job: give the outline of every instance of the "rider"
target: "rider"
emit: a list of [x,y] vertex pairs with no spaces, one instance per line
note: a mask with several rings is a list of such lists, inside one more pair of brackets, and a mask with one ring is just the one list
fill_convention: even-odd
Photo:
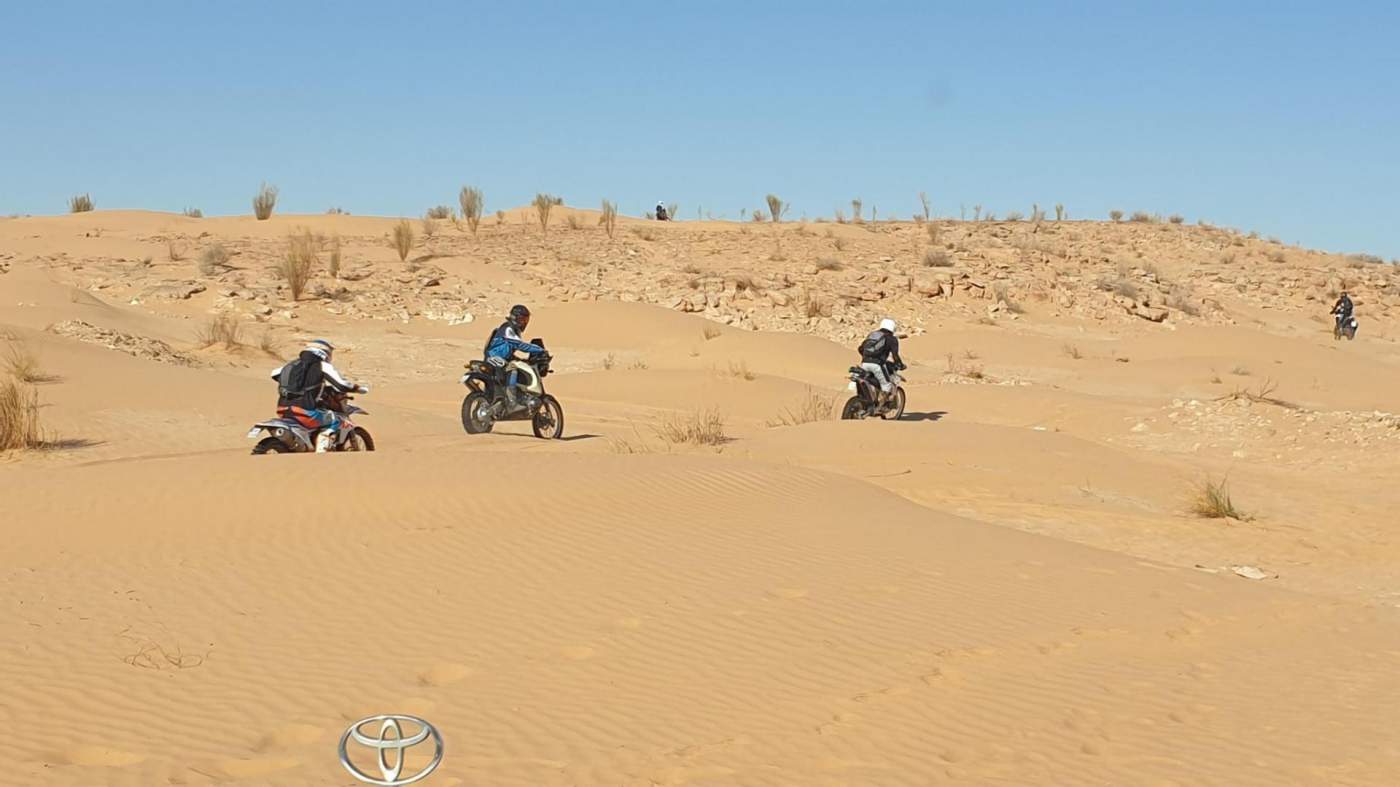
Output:
[[317,434],[315,451],[320,454],[328,451],[340,429],[341,419],[337,413],[321,406],[320,397],[324,386],[328,385],[340,393],[356,392],[368,393],[368,386],[351,383],[344,379],[330,362],[335,347],[323,339],[316,339],[307,344],[296,359],[272,372],[271,378],[279,383],[279,395],[277,411],[279,417],[293,419],[308,430],[322,430]]
[[[530,319],[530,311],[525,305],[517,304],[511,308],[507,319],[490,335],[485,350],[485,360],[498,369],[504,368],[517,351],[526,353],[531,356],[545,354],[545,348],[522,340],[522,333],[528,326]],[[516,407],[516,389],[519,374],[517,370],[512,369],[508,376],[505,392],[507,404],[512,409]]]
[[895,389],[886,370],[886,365],[892,357],[894,369],[903,371],[906,367],[899,354],[899,342],[896,334],[896,323],[893,319],[887,318],[881,321],[878,329],[870,334],[858,348],[862,359],[861,367],[873,374],[880,385],[881,391],[880,398],[882,402]]
[[1334,305],[1330,313],[1337,316],[1337,325],[1344,325],[1348,322],[1352,315],[1354,305],[1347,292],[1344,290]]
[[666,206],[660,201],[656,204],[655,213],[656,219],[660,221],[666,221],[670,220]]

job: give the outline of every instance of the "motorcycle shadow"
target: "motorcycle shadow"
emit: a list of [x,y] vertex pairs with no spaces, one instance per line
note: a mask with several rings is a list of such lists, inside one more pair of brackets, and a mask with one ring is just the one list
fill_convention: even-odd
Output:
[[944,411],[918,412],[912,412],[906,411],[899,420],[916,422],[921,421],[932,421],[934,422],[942,420],[948,413]]

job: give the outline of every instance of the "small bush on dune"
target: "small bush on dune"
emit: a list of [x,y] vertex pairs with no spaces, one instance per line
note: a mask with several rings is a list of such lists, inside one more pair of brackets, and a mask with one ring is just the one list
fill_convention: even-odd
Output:
[[924,191],[918,194],[922,207],[922,218],[924,222],[928,222],[931,218],[931,205],[927,195]]
[[1111,220],[1116,223],[1122,221],[1124,214],[1122,210],[1113,210],[1109,211],[1109,216]]
[[750,217],[752,222],[759,223],[766,221],[767,217],[762,209],[756,209]]
[[615,237],[617,214],[617,209],[616,204],[606,200],[602,200],[600,222],[604,227],[607,234],[610,239]]
[[576,231],[582,229],[582,224],[576,215],[571,214],[566,217],[566,223],[570,229]]
[[200,256],[198,266],[199,272],[205,276],[213,275],[221,268],[227,266],[230,256],[227,250],[220,244],[216,243],[203,251]]
[[278,195],[278,189],[274,186],[263,183],[252,201],[253,211],[257,220],[267,220],[272,214],[275,207]]
[[783,201],[777,196],[773,194],[768,194],[765,199],[769,210],[769,214],[773,223],[778,223],[787,208]]
[[406,261],[408,255],[412,248],[414,240],[414,235],[412,227],[407,220],[401,220],[393,229],[391,237],[391,247],[395,249],[401,261]]
[[1054,207],[1056,215],[1056,222],[1063,221],[1066,217],[1066,212],[1063,204],[1056,204]]
[[702,333],[706,341],[712,340],[722,335],[722,331],[718,326],[712,325],[706,325],[703,329]]
[[423,236],[429,240],[435,236],[437,229],[437,223],[435,219],[429,217],[425,217],[422,221]]
[[1189,508],[1190,512],[1201,518],[1231,519],[1243,521],[1248,517],[1234,506],[1225,480],[1217,481],[1208,478],[1201,481],[1192,492]]
[[330,256],[328,264],[328,271],[333,278],[339,278],[342,260],[342,243],[339,235],[334,235],[330,242]]
[[715,409],[702,409],[686,414],[673,414],[664,418],[654,429],[658,437],[667,444],[688,444],[704,446],[717,446],[728,441],[724,431],[725,423],[723,416]]
[[1062,346],[1062,350],[1065,355],[1073,359],[1078,360],[1083,357],[1079,348],[1072,344],[1067,343]]
[[53,379],[41,371],[37,356],[23,341],[13,340],[6,342],[4,352],[0,358],[9,374],[16,380],[23,383],[47,382]]
[[930,249],[924,254],[923,264],[927,267],[951,267],[953,263],[950,257],[946,252],[940,250]]
[[14,380],[0,381],[0,450],[8,451],[41,448],[44,442],[39,419],[39,409],[37,391]]
[[555,206],[561,204],[560,198],[544,193],[537,193],[532,203],[537,213],[537,216],[543,232],[547,232],[551,210]]
[[241,346],[241,327],[236,317],[230,313],[221,313],[213,317],[203,326],[196,330],[196,336],[199,346],[205,348],[221,345],[226,349],[231,350]]
[[863,203],[859,198],[851,200],[852,214],[852,222],[858,224],[863,222]]
[[89,212],[94,210],[95,205],[89,194],[84,194],[70,198],[69,203],[69,209],[71,213]]
[[426,212],[426,218],[441,220],[451,219],[453,216],[451,207],[443,205],[439,205],[431,208]]
[[837,396],[827,393],[822,393],[808,386],[804,396],[795,406],[787,408],[766,424],[771,427],[796,426],[830,419],[836,406]]
[[[459,204],[463,218],[465,218],[473,235],[476,236],[478,227],[483,214],[484,196],[480,188],[464,186],[459,193]],[[498,217],[502,216],[498,211]]]
[[1157,221],[1156,217],[1143,211],[1134,211],[1130,218],[1130,221],[1136,223],[1156,223]]
[[752,381],[756,379],[756,374],[752,372],[743,360],[738,362],[730,362],[728,366],[728,371],[729,375],[746,381]]
[[1171,224],[1178,225],[1183,224],[1185,220],[1184,217],[1178,214],[1174,214],[1169,216],[1168,220]]
[[299,300],[314,270],[318,257],[318,245],[315,238],[308,229],[289,237],[287,251],[277,269],[288,285],[291,292],[293,301]]
[[189,218],[199,219],[203,217],[202,211],[197,208],[186,208],[182,214]]

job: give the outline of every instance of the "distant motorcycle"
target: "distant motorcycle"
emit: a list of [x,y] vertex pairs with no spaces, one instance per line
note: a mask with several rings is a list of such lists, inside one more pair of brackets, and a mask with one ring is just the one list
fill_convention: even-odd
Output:
[[1339,340],[1344,337],[1348,340],[1354,339],[1358,329],[1358,320],[1353,316],[1348,317],[1344,320],[1340,313],[1336,317],[1334,327],[1334,340]]
[[[482,361],[473,361],[467,365],[468,371],[461,377],[461,383],[470,389],[461,406],[461,421],[467,434],[479,434],[491,432],[496,422],[530,420],[535,436],[544,439],[557,439],[562,437],[564,422],[562,407],[557,399],[545,392],[542,379],[549,374],[552,356],[545,352],[523,360],[510,360],[501,368]],[[506,394],[507,381],[512,370],[518,374],[517,399],[513,407],[508,400]],[[545,342],[534,338],[531,343],[543,348]]]
[[841,416],[842,420],[859,420],[874,416],[887,420],[897,420],[902,417],[906,404],[906,394],[901,385],[903,378],[892,364],[886,363],[884,369],[890,381],[894,386],[894,390],[884,403],[880,402],[881,385],[874,374],[860,366],[850,367],[848,389],[855,393],[844,405]]
[[[322,429],[308,429],[293,418],[279,418],[254,424],[246,436],[251,439],[267,434],[251,450],[252,455],[315,452],[315,437]],[[340,427],[331,446],[331,451],[375,451],[374,441],[368,431],[352,422],[350,416],[357,414],[369,414],[362,409],[349,403],[353,397],[326,387],[323,391],[319,404],[320,408],[330,410],[340,414]]]

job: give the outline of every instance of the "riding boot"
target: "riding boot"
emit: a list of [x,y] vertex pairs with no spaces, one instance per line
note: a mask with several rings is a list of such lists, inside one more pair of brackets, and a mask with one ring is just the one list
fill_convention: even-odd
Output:
[[325,453],[329,451],[333,443],[333,436],[328,430],[324,430],[317,435],[315,443],[315,453]]

